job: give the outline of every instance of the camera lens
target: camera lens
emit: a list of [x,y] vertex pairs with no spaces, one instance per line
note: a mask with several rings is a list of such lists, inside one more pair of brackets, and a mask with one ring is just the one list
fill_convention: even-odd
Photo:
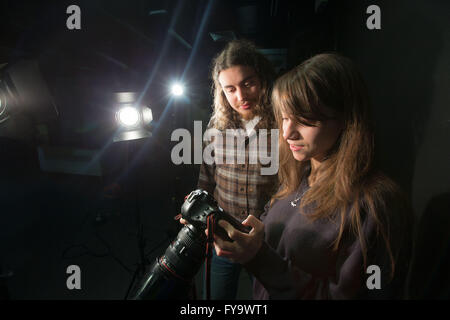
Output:
[[192,225],[186,225],[181,229],[176,238],[166,250],[163,256],[154,262],[154,263],[147,271],[141,281],[137,284],[130,299],[186,299],[193,278],[200,268],[204,260],[205,256],[206,236],[201,228],[196,228]]
[[199,270],[206,256],[206,236],[204,232],[207,227],[207,219],[210,215],[221,214],[223,210],[218,206],[213,197],[205,191],[199,189],[192,192],[183,205],[181,210],[182,214],[191,224],[185,225],[179,232],[176,238],[169,246],[164,253],[147,271],[135,287],[134,294],[131,295],[131,299],[186,299],[193,282],[193,278]]
[[180,231],[177,237],[167,249],[164,256],[165,256],[168,266],[174,271],[176,275],[180,276],[181,278],[188,279],[194,276],[198,271],[205,257],[205,251],[206,237],[202,230],[197,230],[193,225],[185,225]]

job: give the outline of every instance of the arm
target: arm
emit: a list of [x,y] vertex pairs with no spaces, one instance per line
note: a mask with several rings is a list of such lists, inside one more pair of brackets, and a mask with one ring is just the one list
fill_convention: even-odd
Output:
[[[253,217],[252,221],[243,221],[244,224],[251,225],[254,229],[248,235],[240,233],[224,222],[218,223],[226,229],[229,236],[234,242],[227,242],[220,239],[215,241],[217,255],[225,256],[242,264],[254,275],[267,291],[270,299],[355,299],[367,297],[366,282],[370,274],[365,274],[362,250],[358,239],[354,237],[342,243],[335,257],[335,263],[330,263],[332,269],[321,275],[315,275],[302,269],[292,260],[282,256],[262,240],[264,232],[264,225],[259,220],[255,222]],[[373,235],[375,231],[374,226],[370,221],[365,223],[365,229],[369,236]],[[388,279],[385,275],[387,269],[381,261],[377,261],[382,271],[381,280]],[[371,263],[377,264],[369,255]],[[381,289],[386,288],[383,282]]]
[[315,276],[303,270],[294,264],[292,260],[285,258],[280,255],[266,243],[264,242],[257,254],[252,260],[244,265],[261,283],[268,292],[270,299],[350,299],[358,297],[362,288],[365,283],[363,276],[363,261],[362,254],[359,248],[359,243],[356,242],[346,249],[341,249],[337,257],[335,274],[328,276]]

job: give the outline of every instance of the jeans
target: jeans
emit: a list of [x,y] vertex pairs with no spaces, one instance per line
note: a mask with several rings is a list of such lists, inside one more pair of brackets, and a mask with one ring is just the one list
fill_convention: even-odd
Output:
[[[234,263],[226,258],[217,256],[214,249],[212,249],[213,254],[211,262],[210,279],[211,288],[210,291],[210,296],[211,300],[235,300],[237,292],[239,281],[240,273],[242,268],[241,264]],[[206,299],[206,279],[204,279],[204,297],[202,298]]]

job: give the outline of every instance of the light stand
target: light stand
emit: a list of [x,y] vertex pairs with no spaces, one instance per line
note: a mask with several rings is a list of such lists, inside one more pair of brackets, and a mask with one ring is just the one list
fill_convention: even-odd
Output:
[[137,245],[139,253],[139,262],[126,293],[125,298],[127,298],[134,284],[137,277],[141,277],[145,273],[145,268],[149,263],[145,252],[146,240],[144,236],[144,226],[140,210],[139,195],[139,188],[140,180],[131,165],[130,156],[134,157],[139,151],[137,147],[138,141],[152,136],[150,129],[150,124],[153,119],[151,109],[147,107],[136,105],[136,92],[118,92],[115,95],[117,105],[115,115],[117,122],[120,126],[113,140],[115,142],[125,143],[126,157],[125,171],[129,176],[127,180],[130,186],[135,185],[129,189],[133,189],[135,194],[135,216],[137,232]]
[[127,298],[132,287],[136,279],[141,277],[145,271],[145,266],[149,264],[146,257],[145,252],[146,240],[144,236],[144,224],[143,224],[140,210],[139,195],[139,185],[140,181],[133,179],[136,175],[132,174],[130,166],[130,154],[135,156],[136,148],[136,140],[125,140],[126,148],[126,165],[125,169],[132,177],[128,179],[129,185],[134,184],[135,202],[135,216],[137,232],[137,245],[139,253],[139,262],[137,267],[134,273],[130,284],[125,295],[125,299]]

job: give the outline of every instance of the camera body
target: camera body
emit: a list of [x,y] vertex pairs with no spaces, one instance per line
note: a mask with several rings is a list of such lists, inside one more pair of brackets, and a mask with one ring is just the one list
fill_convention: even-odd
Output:
[[[217,203],[217,202],[207,191],[199,189],[192,191],[186,199],[181,208],[182,217],[196,228],[205,230],[207,227],[207,217],[213,214],[216,222],[217,222],[223,219],[229,223],[235,228],[242,232],[248,233],[251,228],[245,226],[233,217],[225,212]],[[216,228],[216,233],[226,240],[230,240],[223,228]]]
[[[141,278],[134,287],[127,299],[149,299],[154,300],[177,299],[188,299],[194,276],[199,270],[206,256],[206,238],[205,231],[207,227],[207,221],[209,216],[214,215],[214,219],[215,223],[223,219],[230,223],[234,227],[240,231],[248,233],[251,229],[243,225],[237,220],[228,214],[219,206],[214,198],[207,192],[201,189],[198,189],[191,192],[186,198],[181,208],[181,216],[190,223],[184,226],[179,232],[176,238],[165,251],[164,255],[160,257],[146,270]],[[217,227],[214,232],[224,239],[231,241],[223,228]]]

